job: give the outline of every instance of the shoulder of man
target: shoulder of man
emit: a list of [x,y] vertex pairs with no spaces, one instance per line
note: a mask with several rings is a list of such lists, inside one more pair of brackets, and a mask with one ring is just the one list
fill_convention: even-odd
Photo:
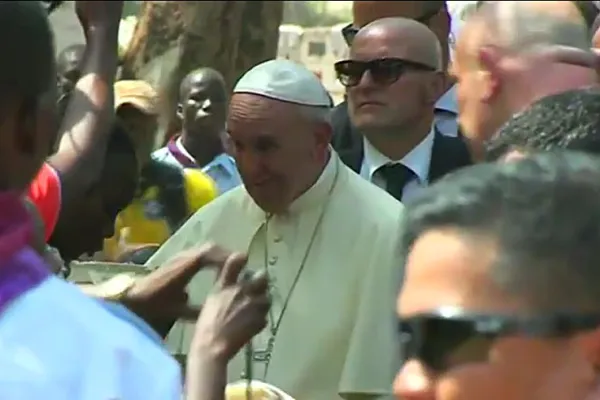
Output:
[[[135,393],[145,398],[157,398],[156,390],[165,396],[181,384],[181,375],[177,364],[160,345],[152,341],[134,327],[109,313],[96,301],[83,294],[79,289],[55,277],[52,277],[11,306],[22,311],[13,313],[14,318],[3,319],[4,328],[11,324],[20,335],[12,340],[35,352],[37,361],[49,375],[60,374],[41,381],[32,375],[38,369],[23,368],[23,363],[9,356],[2,357],[0,364],[4,371],[12,364],[11,372],[33,385],[17,389],[10,385],[0,385],[0,398],[69,398],[73,396],[72,387],[83,388],[79,395],[86,391],[102,398],[126,398],[129,394],[142,388],[145,393]],[[119,366],[119,375],[105,373]],[[44,335],[39,335],[39,326],[45,326]],[[43,308],[53,312],[40,312],[30,315]],[[122,364],[124,357],[130,362]],[[84,400],[88,397],[75,396]],[[28,392],[33,396],[23,396]],[[168,399],[176,399],[170,394]]]
[[145,266],[152,268],[157,268],[161,265],[180,252],[199,245],[211,241],[211,232],[221,229],[235,229],[235,227],[225,227],[226,222],[236,218],[236,209],[243,210],[243,205],[245,190],[242,185],[231,190],[215,199],[201,208],[190,217],[158,250],[148,261]]
[[403,204],[391,196],[384,190],[366,180],[353,171],[348,167],[344,165],[343,168],[345,169],[347,178],[346,183],[342,188],[343,196],[356,202],[361,205],[361,209],[366,212],[384,215],[388,214],[397,215],[402,214],[404,210]]

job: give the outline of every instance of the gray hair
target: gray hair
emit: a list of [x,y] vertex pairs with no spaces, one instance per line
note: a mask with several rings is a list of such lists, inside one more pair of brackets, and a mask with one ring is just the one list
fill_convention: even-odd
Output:
[[556,45],[565,46],[590,51],[590,42],[589,33],[583,21],[579,22],[575,20],[566,18],[551,12],[543,12],[529,4],[516,1],[490,1],[482,5],[480,12],[485,21],[489,22],[498,44],[510,51],[518,53],[534,53],[538,50]]

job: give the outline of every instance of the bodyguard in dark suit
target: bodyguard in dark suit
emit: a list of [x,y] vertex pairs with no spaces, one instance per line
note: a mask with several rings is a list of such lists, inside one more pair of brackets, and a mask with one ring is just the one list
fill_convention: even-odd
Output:
[[355,37],[351,47],[350,59],[336,63],[335,68],[339,80],[347,89],[348,102],[347,113],[340,106],[332,116],[334,134],[333,145],[343,161],[357,173],[386,190],[399,200],[405,200],[416,193],[419,189],[453,170],[471,163],[468,151],[461,139],[444,136],[435,128],[434,121],[435,104],[445,88],[445,78],[441,48],[436,36],[425,26],[413,20],[398,18],[384,18],[366,25]]

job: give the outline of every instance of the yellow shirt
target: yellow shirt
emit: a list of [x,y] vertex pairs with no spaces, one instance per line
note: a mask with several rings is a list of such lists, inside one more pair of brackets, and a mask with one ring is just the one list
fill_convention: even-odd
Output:
[[[190,218],[182,228],[168,240],[148,262],[146,266],[157,267],[180,251],[210,241],[234,251],[249,252],[248,269],[267,269],[272,285],[272,319],[281,321],[274,343],[268,368],[260,360],[254,363],[254,378],[276,386],[294,398],[315,400],[392,398],[391,390],[393,378],[401,364],[396,338],[395,302],[403,271],[403,256],[399,254],[403,217],[403,206],[385,192],[361,178],[350,170],[333,154],[325,170],[315,185],[294,202],[285,216],[266,219],[265,213],[253,201],[243,186],[224,194]],[[167,337],[166,345],[174,354],[188,353],[194,329],[194,324],[178,322]],[[200,271],[189,285],[190,301],[200,305],[215,283],[213,271]],[[244,367],[244,354],[243,350],[229,364],[229,381],[239,380]],[[253,340],[254,350],[262,350],[268,346],[271,333],[268,327]],[[289,296],[289,301],[284,312],[285,299]]]
[[[111,259],[115,258],[123,247],[129,245],[152,244],[162,244],[171,236],[171,230],[161,210],[161,206],[158,200],[158,196],[160,188],[156,186],[151,186],[118,215],[115,225],[115,235],[105,241],[104,254]],[[213,180],[200,170],[194,169],[182,169],[185,198],[187,205],[187,217],[191,216],[199,209],[217,197],[218,191],[216,185]]]

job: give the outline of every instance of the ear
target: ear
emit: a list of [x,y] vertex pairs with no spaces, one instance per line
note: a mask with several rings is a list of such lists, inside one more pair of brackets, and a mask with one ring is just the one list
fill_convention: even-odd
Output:
[[328,123],[322,123],[317,126],[314,133],[316,147],[319,154],[326,155],[332,138],[333,131],[331,125]]
[[427,83],[425,87],[425,100],[428,105],[434,105],[444,93],[446,84],[446,78],[444,73],[440,71],[432,74],[431,79],[427,80]]
[[176,114],[179,119],[182,120],[183,120],[184,116],[183,109],[183,105],[180,103],[178,103],[176,110]]
[[492,46],[484,46],[477,50],[478,78],[477,84],[481,88],[480,95],[482,102],[489,102],[497,96],[500,90],[501,78],[501,70],[500,65],[501,55],[498,49]]

